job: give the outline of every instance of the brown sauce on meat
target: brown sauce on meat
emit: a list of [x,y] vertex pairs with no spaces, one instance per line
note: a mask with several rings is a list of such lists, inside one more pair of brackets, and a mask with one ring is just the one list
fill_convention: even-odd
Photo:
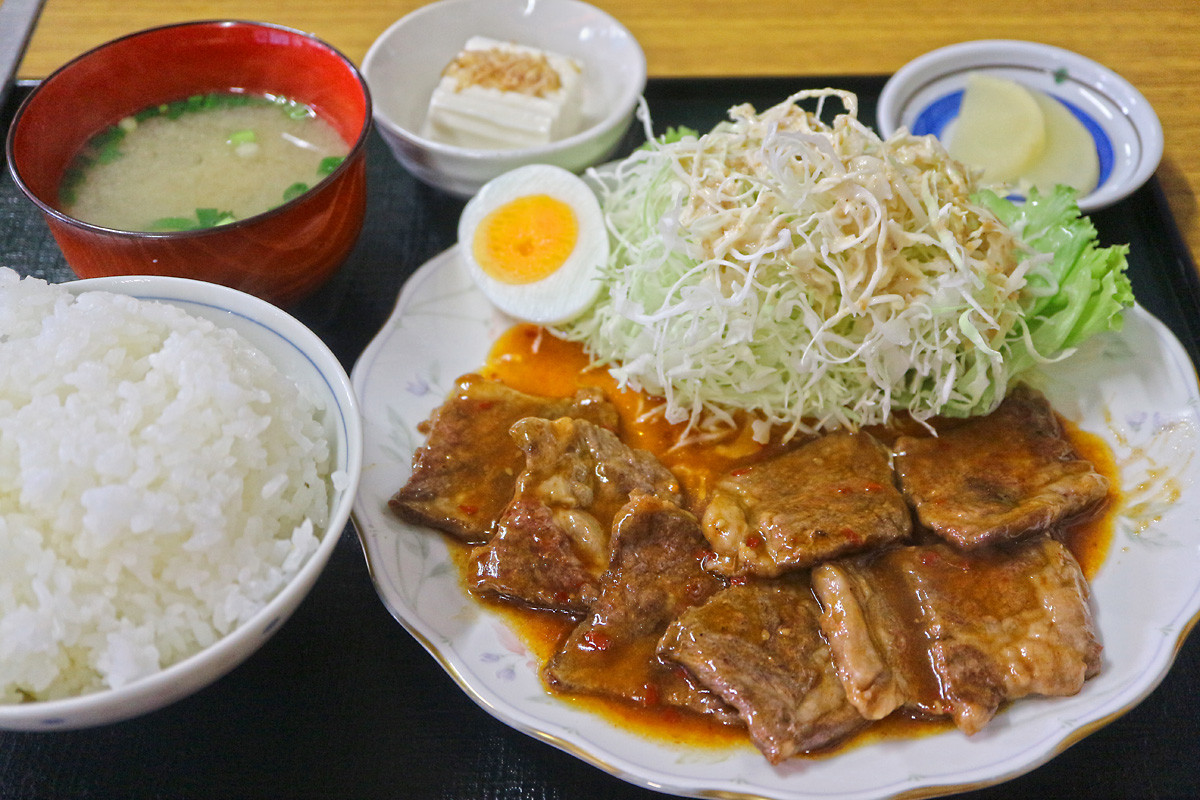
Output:
[[[751,753],[758,753],[742,727],[723,724],[691,712],[668,706],[642,706],[605,697],[559,694],[559,699],[650,739],[683,747],[722,750],[742,748]],[[568,615],[528,609],[496,598],[476,596],[477,601],[490,612],[500,617],[526,647],[539,665],[546,664],[578,622]],[[804,758],[821,758],[833,756],[851,747],[891,739],[927,736],[957,729],[950,718],[928,719],[916,718],[897,711],[826,751],[804,754]],[[470,573],[469,548],[446,536],[447,543],[465,591]]]
[[640,393],[619,389],[614,379],[603,370],[591,369],[580,345],[559,339],[532,325],[517,325],[497,339],[482,373],[487,377],[498,380],[519,391],[550,396],[570,397],[578,388],[588,386],[600,388],[619,411],[621,439],[632,447],[649,451],[677,476],[691,506],[705,496],[711,479],[765,449],[751,440],[748,430],[723,432],[711,440],[680,444],[678,427],[668,424],[659,416],[652,414],[655,403]]
[[[534,325],[517,325],[498,339],[481,373],[521,391],[548,396],[570,397],[581,386],[600,387],[619,410],[622,437],[630,446],[651,451],[678,477],[693,511],[701,505],[711,483],[724,472],[770,452],[776,445],[763,446],[753,442],[747,429],[713,436],[708,440],[679,444],[679,430],[652,413],[654,402],[638,393],[618,389],[614,380],[603,370],[588,369],[588,361],[580,346],[556,338]],[[740,727],[722,725],[689,712],[661,706],[644,706],[601,698],[563,695],[563,699],[626,728],[661,741],[706,748],[753,747]],[[1064,421],[1065,432],[1080,456],[1092,462],[1110,481],[1110,500],[1105,512],[1068,527],[1062,539],[1080,563],[1086,577],[1092,579],[1102,565],[1113,536],[1113,510],[1120,504],[1115,460],[1103,440]],[[565,615],[534,611],[497,600],[480,599],[487,608],[503,617],[541,665],[554,654],[578,620]],[[935,734],[955,728],[950,719],[918,720],[896,712],[819,757],[824,757],[862,743]],[[447,539],[466,587],[468,548]],[[897,433],[871,430],[885,444],[893,440]]]
[[[647,737],[684,746],[717,749],[742,746],[756,752],[741,727],[723,725],[687,711],[667,706],[643,706],[608,698],[560,694],[559,698],[580,708]],[[578,621],[567,615],[529,609],[496,598],[476,596],[481,605],[501,618],[528,649],[539,665],[545,664],[558,649]],[[465,591],[470,577],[469,548],[446,536],[447,543]]]

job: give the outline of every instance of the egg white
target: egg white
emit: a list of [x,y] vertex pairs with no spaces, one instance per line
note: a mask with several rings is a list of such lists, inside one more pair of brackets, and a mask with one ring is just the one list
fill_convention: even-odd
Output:
[[[460,218],[458,229],[459,252],[480,290],[500,310],[517,319],[543,325],[559,324],[577,316],[592,304],[601,289],[598,272],[609,256],[609,240],[599,203],[593,191],[583,180],[567,170],[551,165],[538,164],[521,167],[505,173],[485,184],[467,204]],[[472,243],[480,223],[494,210],[516,199],[533,194],[545,194],[568,205],[575,213],[578,224],[578,237],[575,247],[559,268],[545,278],[530,283],[512,284],[497,280],[486,273],[474,256]]]

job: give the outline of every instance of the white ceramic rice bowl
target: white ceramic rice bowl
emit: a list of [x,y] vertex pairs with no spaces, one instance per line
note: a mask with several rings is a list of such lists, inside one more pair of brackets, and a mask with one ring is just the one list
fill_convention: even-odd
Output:
[[[394,23],[372,44],[362,63],[362,71],[372,94],[375,125],[399,162],[421,181],[460,197],[469,197],[491,178],[527,163],[548,163],[576,172],[608,159],[629,127],[646,81],[646,60],[639,43],[623,25],[607,13],[578,0],[441,0],[417,9]],[[471,149],[440,143],[421,135],[429,100],[443,70],[471,36],[477,35],[531,46],[577,59],[583,66],[583,130],[543,146],[510,150]]]
[[348,377],[335,356],[310,329],[272,304],[237,290],[201,281],[155,276],[129,276],[80,280],[64,284],[72,293],[99,290],[166,302],[242,334],[288,376],[312,393],[328,410],[325,421],[332,454],[332,469],[345,475],[332,489],[329,524],[318,536],[318,547],[289,582],[246,623],[202,650],[154,674],[133,681],[117,689],[107,689],[71,698],[0,705],[0,729],[34,731],[70,730],[112,723],[162,708],[211,684],[252,655],[291,615],[311,589],[346,527],[361,473],[363,441],[359,406]]

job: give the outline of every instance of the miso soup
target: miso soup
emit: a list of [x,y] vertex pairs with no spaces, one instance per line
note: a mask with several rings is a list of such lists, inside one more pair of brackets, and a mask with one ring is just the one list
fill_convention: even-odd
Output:
[[305,192],[338,166],[350,149],[333,128],[304,105],[280,98],[229,93],[197,96],[143,110],[94,136],[74,161],[60,188],[60,208],[77,219],[109,228],[139,231],[184,230],[216,226],[262,213]]

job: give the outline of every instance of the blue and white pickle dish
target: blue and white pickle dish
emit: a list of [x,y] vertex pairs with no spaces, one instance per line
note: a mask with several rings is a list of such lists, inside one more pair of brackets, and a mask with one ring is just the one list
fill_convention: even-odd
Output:
[[1083,125],[1095,143],[1100,175],[1096,187],[1079,198],[1080,209],[1087,214],[1123,199],[1143,185],[1155,171],[1163,155],[1163,127],[1149,102],[1133,85],[1109,69],[1077,53],[1041,43],[1013,40],[980,40],[955,44],[926,53],[900,68],[885,85],[880,96],[877,113],[879,132],[886,137],[902,127],[917,135],[934,135],[946,143],[958,116],[969,77],[979,73],[1016,82],[1029,89],[1040,91],[1062,102]]

